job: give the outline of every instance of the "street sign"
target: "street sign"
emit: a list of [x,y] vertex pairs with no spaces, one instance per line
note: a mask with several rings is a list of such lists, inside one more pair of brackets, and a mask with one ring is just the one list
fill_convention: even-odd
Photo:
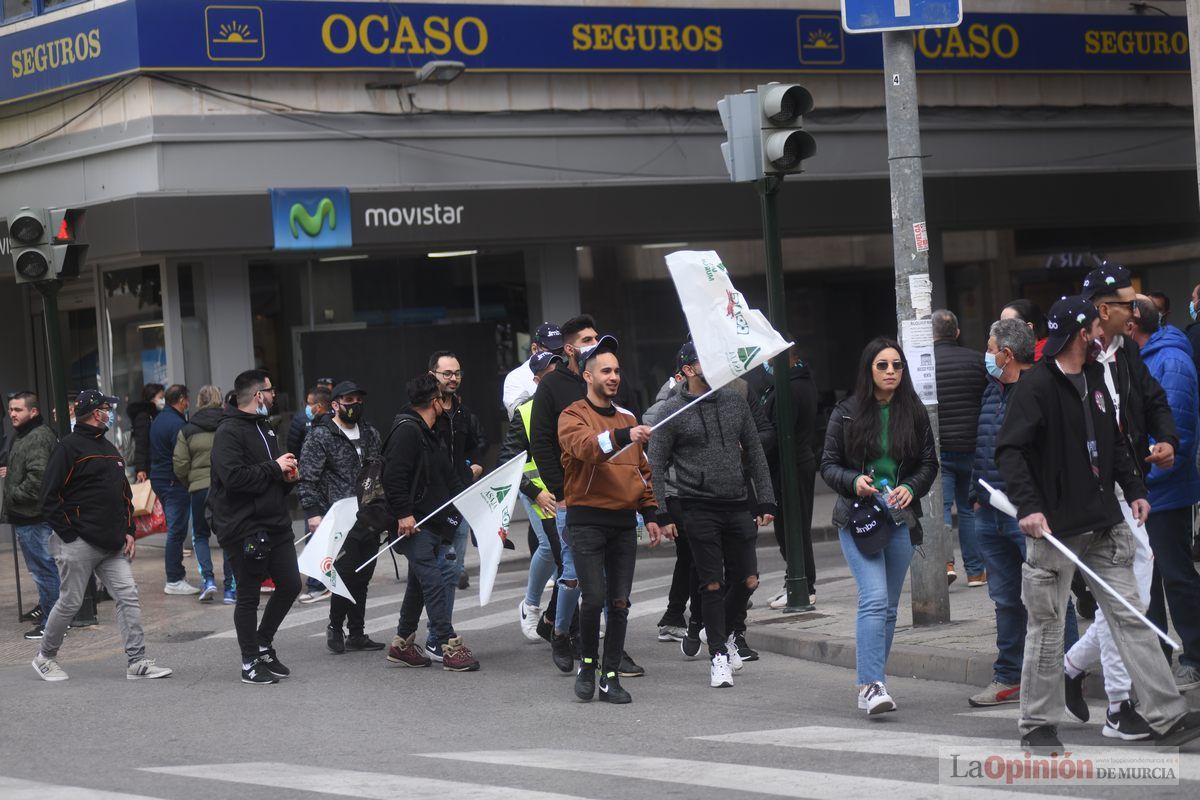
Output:
[[963,21],[962,0],[841,0],[843,29],[850,34],[886,31],[949,27],[956,27]]

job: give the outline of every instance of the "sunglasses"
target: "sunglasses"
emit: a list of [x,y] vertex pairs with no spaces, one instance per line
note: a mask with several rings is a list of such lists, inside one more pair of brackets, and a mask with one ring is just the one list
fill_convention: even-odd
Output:
[[890,362],[886,360],[881,360],[874,363],[875,369],[881,372],[884,372],[888,370],[889,365],[896,371],[904,371],[904,362],[900,360],[894,360]]

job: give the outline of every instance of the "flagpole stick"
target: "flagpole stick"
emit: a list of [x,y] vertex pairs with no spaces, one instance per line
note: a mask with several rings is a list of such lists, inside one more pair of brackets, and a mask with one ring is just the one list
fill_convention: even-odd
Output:
[[[721,386],[715,388],[711,388],[706,392],[670,414],[651,427],[651,432],[657,429],[672,419],[713,394]],[[614,453],[610,458],[615,458],[628,449],[633,446],[632,442]]]
[[294,545],[299,545],[315,533],[315,531],[311,531],[306,533],[294,542]]
[[[1182,650],[1182,646],[1161,630],[1119,593],[1100,577],[1056,537],[1043,528],[1042,537],[1067,557],[1090,578],[1117,600],[1160,638],[1175,650]],[[989,501],[992,507],[1015,519],[1019,519],[1019,512],[1006,495],[979,478],[978,483],[989,493]]]
[[[473,488],[469,486],[414,525],[414,531],[431,519],[444,509],[452,504]],[[357,568],[355,572],[359,572],[401,541],[402,537],[383,547],[373,556]],[[512,459],[488,473],[490,475],[503,469],[516,460],[526,457],[526,453],[521,453]],[[488,476],[481,476],[480,480]]]

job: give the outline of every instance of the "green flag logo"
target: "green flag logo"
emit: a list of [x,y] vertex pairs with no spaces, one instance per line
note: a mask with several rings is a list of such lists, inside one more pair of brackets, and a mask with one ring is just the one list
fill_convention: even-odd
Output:
[[738,349],[738,357],[742,364],[744,370],[750,369],[750,363],[754,360],[761,350],[761,347],[744,347]]

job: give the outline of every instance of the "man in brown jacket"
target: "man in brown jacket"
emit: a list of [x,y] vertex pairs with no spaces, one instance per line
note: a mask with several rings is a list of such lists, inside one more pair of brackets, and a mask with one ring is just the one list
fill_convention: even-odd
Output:
[[636,554],[636,513],[640,510],[646,518],[652,545],[657,544],[661,534],[655,520],[656,508],[650,479],[651,473],[641,446],[650,439],[651,428],[638,424],[635,415],[613,404],[621,382],[616,339],[606,335],[579,356],[588,396],[568,406],[560,415],[558,433],[562,454],[567,525],[582,595],[580,618],[582,656],[574,691],[581,700],[591,701],[596,690],[600,614],[608,602],[608,622],[599,680],[600,700],[620,704],[632,702],[630,694],[620,686],[618,673],[623,651]]

